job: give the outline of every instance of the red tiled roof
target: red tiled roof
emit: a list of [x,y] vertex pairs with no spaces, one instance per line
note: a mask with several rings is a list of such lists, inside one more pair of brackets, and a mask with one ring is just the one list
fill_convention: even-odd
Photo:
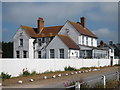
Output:
[[79,33],[85,35],[97,38],[98,37],[89,30],[87,29],[89,28],[84,28],[83,26],[78,23],[77,23],[70,21],[69,21]]
[[62,35],[58,35],[63,42],[71,49],[79,49],[79,46],[68,36]]
[[27,27],[29,26],[23,26],[23,25],[20,27],[24,28],[24,29],[29,36],[32,37],[48,37],[55,36],[57,33],[58,35],[58,33],[63,26],[56,26],[48,27],[44,27],[44,28],[41,32],[40,34],[36,34],[35,30],[38,28]]
[[23,25],[21,26],[30,37],[37,37],[37,35],[33,28],[31,27],[25,26]]
[[63,26],[54,26],[50,27],[44,27],[44,28],[38,36],[39,37],[45,37],[56,36]]
[[[56,26],[48,27],[44,27],[40,34],[38,34],[35,32],[37,28],[27,27],[29,26],[23,26],[23,25],[20,27],[24,28],[24,29],[29,36],[32,37],[51,37],[57,35],[59,31],[60,31],[63,26],[64,25],[60,26]],[[80,23],[74,23],[76,22],[69,21],[77,31],[81,34],[93,37],[97,38],[98,37],[89,30],[87,28],[83,28],[82,25],[78,24]]]

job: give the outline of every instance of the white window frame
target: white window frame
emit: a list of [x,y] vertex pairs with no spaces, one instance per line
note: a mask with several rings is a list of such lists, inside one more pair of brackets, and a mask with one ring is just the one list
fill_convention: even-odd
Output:
[[[55,58],[55,49],[50,49],[49,53],[50,52],[50,53],[49,56],[50,54],[50,58]],[[51,50],[53,50],[53,53],[51,53]],[[51,56],[52,55],[54,56]]]
[[[64,56],[64,49],[59,49],[59,57],[62,59],[66,58]],[[60,51],[63,50],[63,52]],[[62,56],[64,57],[61,57]]]

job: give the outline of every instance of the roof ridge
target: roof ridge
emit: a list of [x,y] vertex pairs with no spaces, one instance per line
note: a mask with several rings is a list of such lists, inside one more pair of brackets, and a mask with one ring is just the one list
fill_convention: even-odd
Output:
[[77,24],[76,22],[69,20],[67,21]]
[[43,28],[55,27],[60,27],[64,25],[60,25],[58,26],[53,26],[45,27]]
[[25,27],[34,28],[29,26],[24,25],[20,25],[23,27]]

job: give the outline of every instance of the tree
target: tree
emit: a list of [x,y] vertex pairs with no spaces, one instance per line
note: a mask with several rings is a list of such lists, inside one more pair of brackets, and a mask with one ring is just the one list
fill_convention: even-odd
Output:
[[13,58],[13,42],[2,42],[2,52],[3,50],[2,58]]

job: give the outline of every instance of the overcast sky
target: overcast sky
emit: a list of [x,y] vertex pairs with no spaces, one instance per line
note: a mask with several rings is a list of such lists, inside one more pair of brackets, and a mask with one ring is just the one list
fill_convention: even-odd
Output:
[[15,3],[9,2],[3,2],[2,5],[2,22],[3,26],[2,29],[3,41],[11,41],[15,33],[20,26],[20,25],[24,25],[33,27],[37,27],[37,21],[38,17],[43,17],[45,22],[45,26],[48,26],[61,25],[65,24],[66,20],[70,20],[76,22],[80,21],[80,17],[84,16],[86,17],[87,27],[99,37],[99,40],[103,40],[106,42],[110,41],[108,40],[112,40],[116,43],[118,40],[118,3],[116,2],[93,2],[76,2],[78,3],[72,2],[51,2],[47,3],[43,2],[21,2],[13,2]]

